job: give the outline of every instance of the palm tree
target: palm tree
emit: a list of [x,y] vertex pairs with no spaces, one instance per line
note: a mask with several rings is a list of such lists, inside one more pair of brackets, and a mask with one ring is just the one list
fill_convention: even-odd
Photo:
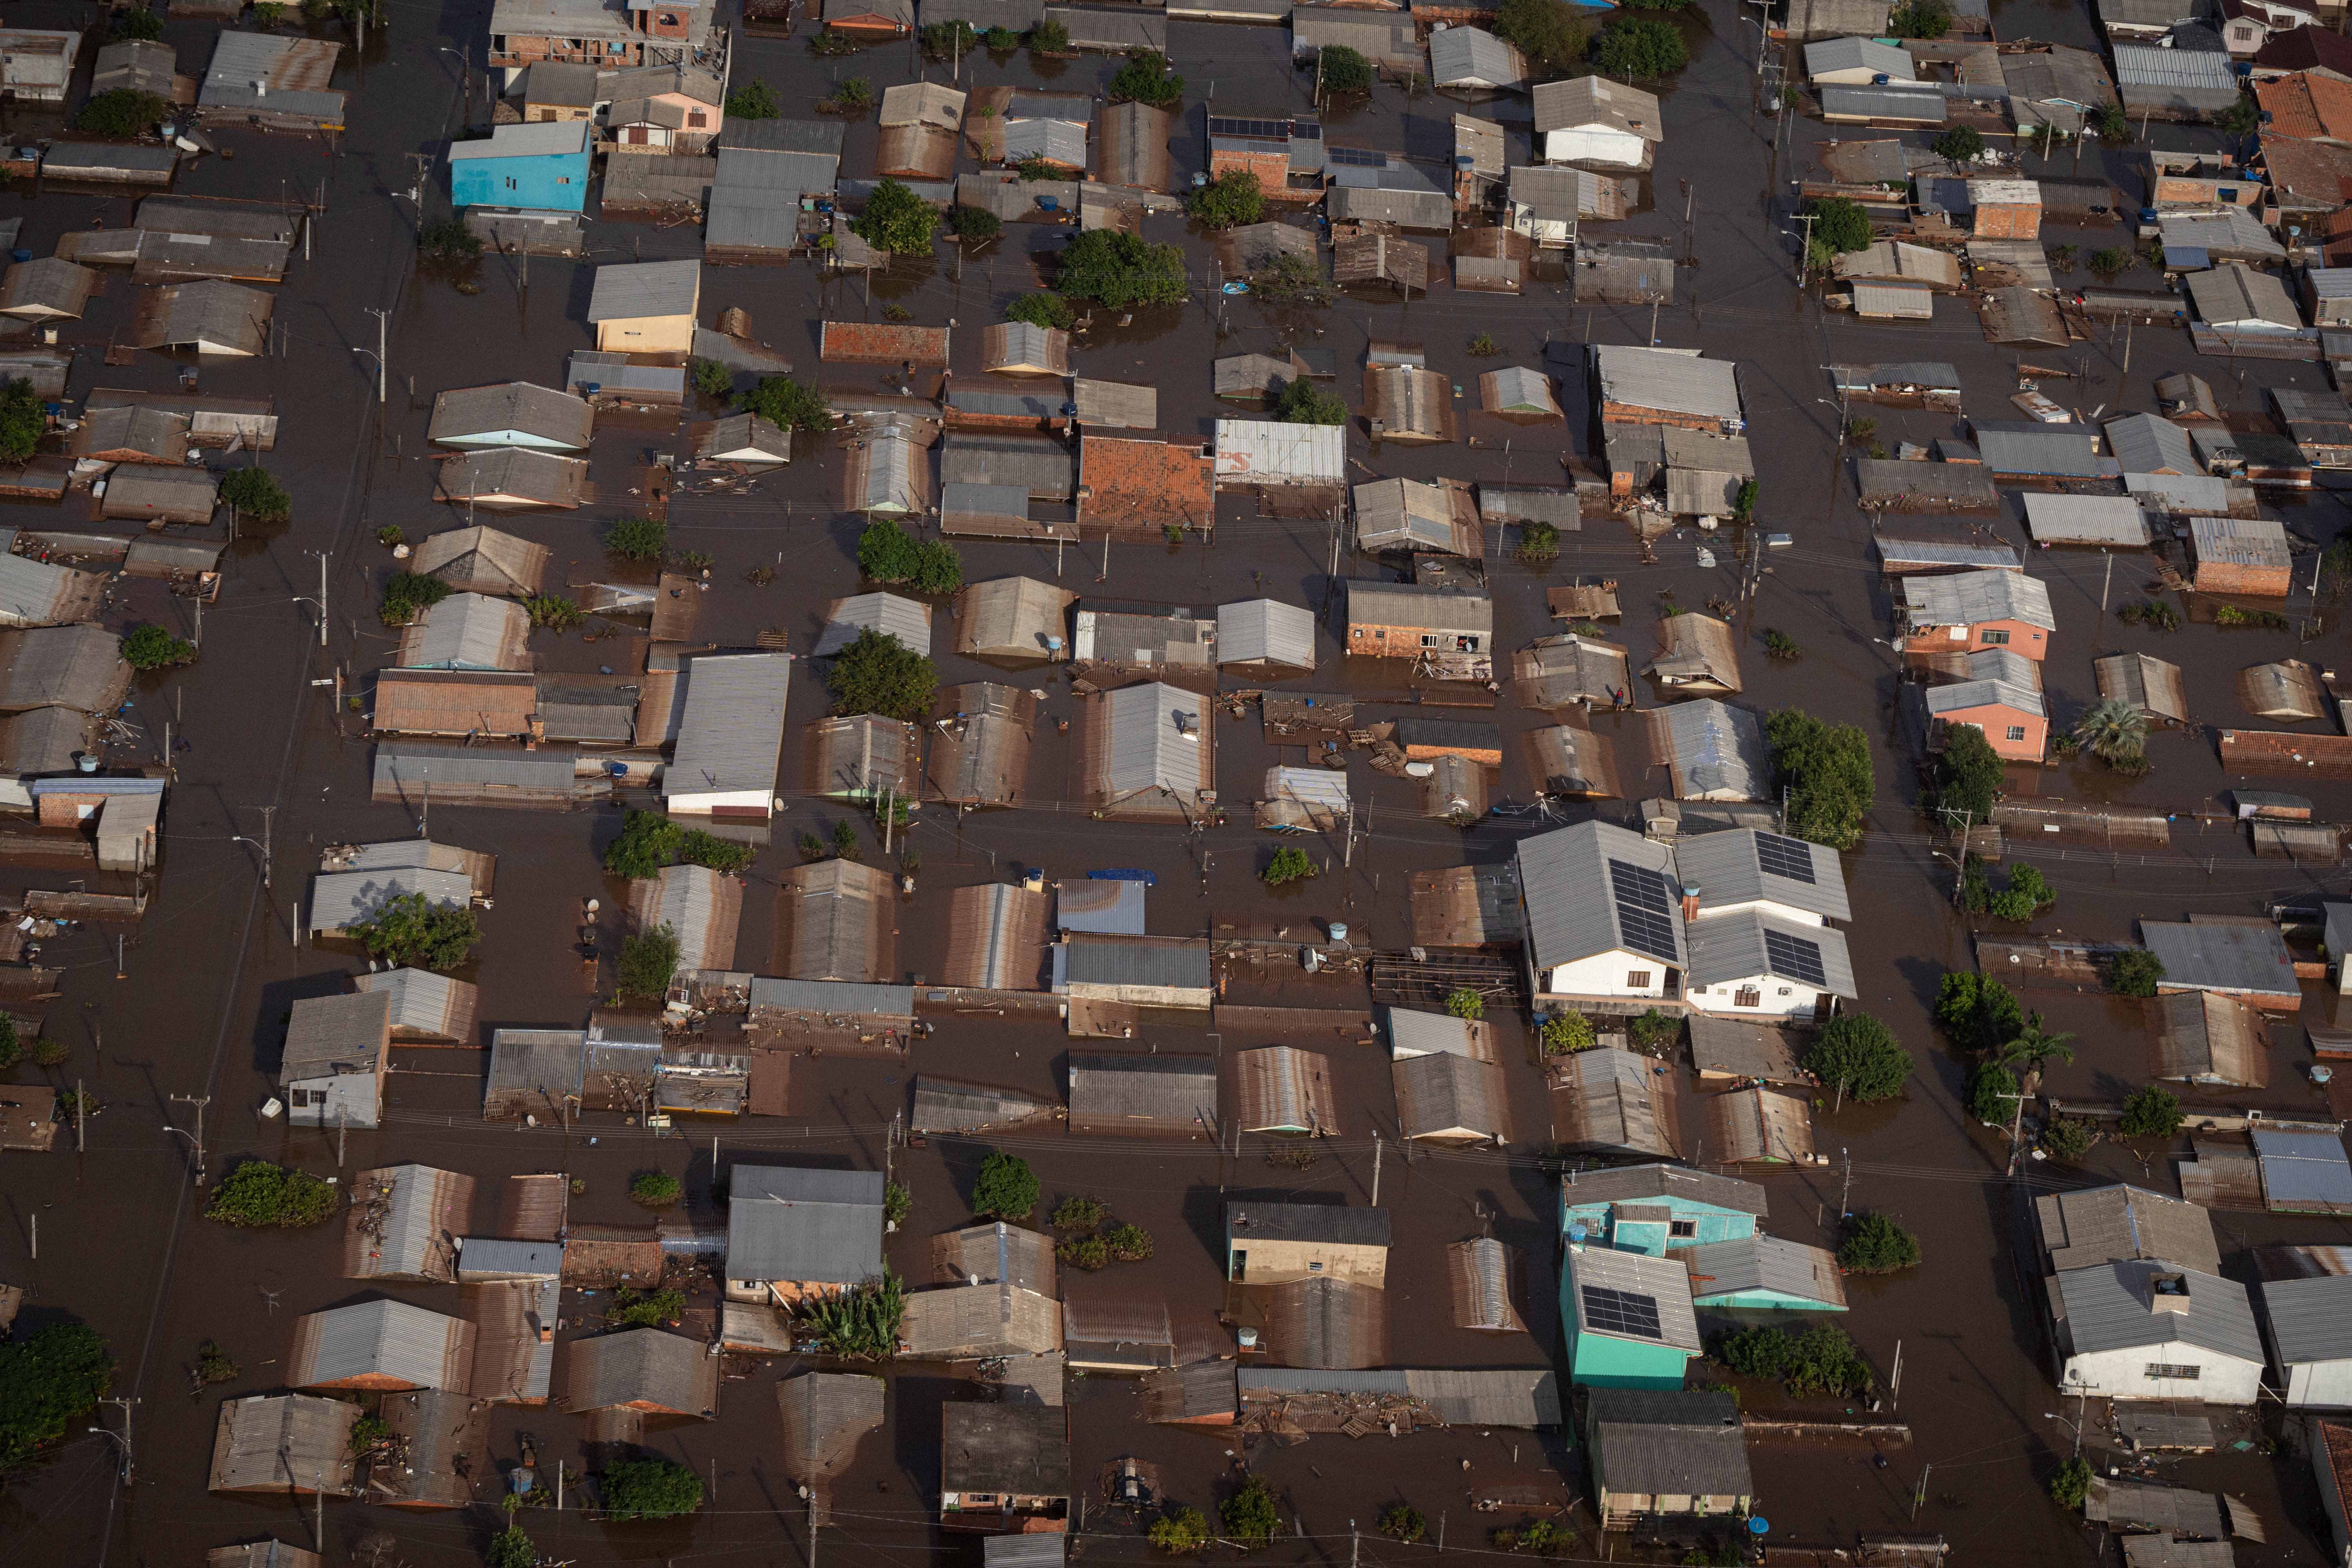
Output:
[[2072,1034],[2045,1030],[2042,1015],[2038,1011],[2032,1013],[2018,1036],[1996,1047],[1995,1056],[2000,1066],[2015,1070],[2021,1068],[2020,1095],[2028,1097],[2036,1092],[2041,1073],[2048,1060],[2054,1059],[2070,1066],[2074,1057]]
[[2147,723],[2146,713],[2136,704],[2120,699],[2105,699],[2094,705],[2077,721],[2072,734],[2084,749],[2111,765],[2128,765],[2144,758]]

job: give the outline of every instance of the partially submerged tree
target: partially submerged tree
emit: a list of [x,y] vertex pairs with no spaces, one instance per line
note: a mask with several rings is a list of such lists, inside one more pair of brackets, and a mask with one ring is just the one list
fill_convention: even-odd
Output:
[[938,688],[938,668],[927,658],[905,647],[896,637],[866,626],[832,659],[826,677],[835,712],[845,714],[874,713],[912,721],[925,718]]
[[877,248],[895,254],[930,254],[940,220],[939,211],[896,179],[885,177],[878,181],[866,200],[865,210],[850,226],[851,231]]
[[373,914],[346,928],[345,933],[388,967],[418,967],[445,972],[463,964],[480,938],[479,923],[471,907],[436,904],[424,893],[411,892],[390,896]]

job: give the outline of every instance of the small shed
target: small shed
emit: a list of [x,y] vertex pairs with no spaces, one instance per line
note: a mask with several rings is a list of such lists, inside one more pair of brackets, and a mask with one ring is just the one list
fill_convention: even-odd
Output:
[[1216,643],[1219,663],[1225,668],[1241,667],[1262,671],[1270,676],[1314,670],[1317,664],[1315,615],[1305,607],[1272,599],[1255,599],[1218,606]]
[[1478,380],[1482,410],[1487,413],[1519,421],[1535,422],[1566,417],[1552,390],[1549,378],[1538,370],[1517,366],[1484,373]]
[[2240,672],[2238,685],[2241,704],[2252,714],[2282,721],[2300,723],[2326,717],[2332,705],[2321,685],[2319,671],[2306,662],[2290,659],[2251,667]]
[[1658,625],[1659,653],[1644,672],[1662,686],[1680,693],[1714,696],[1736,694],[1742,690],[1735,636],[1727,622],[1695,611],[1666,616]]
[[1076,595],[1045,582],[1023,577],[1007,577],[972,584],[959,593],[955,607],[955,652],[971,657],[1027,662],[1048,661],[1066,657],[1067,617]]
[[1511,1131],[1507,1110],[1507,1094],[1500,1066],[1451,1051],[1392,1060],[1391,1071],[1402,1136],[1412,1141],[1448,1144],[1489,1142],[1499,1148],[1509,1141]]
[[1336,1137],[1340,1131],[1328,1057],[1289,1046],[1272,1046],[1236,1053],[1233,1059],[1233,1105],[1230,1124],[1248,1132]]
[[1014,321],[995,323],[983,331],[983,366],[988,372],[1015,375],[1068,376],[1070,337],[1066,331]]
[[772,468],[788,463],[792,456],[792,433],[758,414],[741,413],[725,416],[703,428],[695,442],[696,456],[702,460],[737,465],[748,468]]

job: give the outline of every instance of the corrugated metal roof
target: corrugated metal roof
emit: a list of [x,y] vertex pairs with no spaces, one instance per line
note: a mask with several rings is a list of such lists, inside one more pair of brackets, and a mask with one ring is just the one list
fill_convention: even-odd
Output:
[[401,638],[400,667],[404,668],[487,671],[518,671],[529,668],[523,648],[529,634],[529,616],[518,601],[461,592],[428,607],[421,622],[407,628]]
[[1728,1393],[1595,1388],[1590,1394],[1591,1444],[1596,1488],[1612,1498],[1669,1496],[1747,1499],[1753,1494],[1753,1482],[1737,1400]]
[[884,1182],[882,1173],[738,1164],[730,1173],[726,1268],[730,1280],[854,1284],[883,1273],[882,1251]]
[[[2119,1261],[2059,1273],[2054,1286],[2063,1312],[2063,1334],[2074,1354],[2155,1348],[2174,1343],[2192,1345],[2260,1365],[2265,1357],[2244,1286],[2210,1274],[2178,1268],[2168,1262]],[[2186,1280],[2186,1310],[2151,1310],[2151,1280],[2168,1274]]]
[[1045,892],[1006,883],[988,883],[956,889],[950,897],[950,945],[941,982],[947,985],[984,989],[1039,989],[1045,966],[1047,905]]
[[705,655],[688,664],[686,698],[674,759],[664,773],[665,798],[753,791],[773,794],[783,731],[792,655],[782,652]]
[[698,310],[701,262],[698,259],[603,265],[596,268],[586,320],[593,324],[606,321],[672,316],[692,316]]
[[1511,1131],[1507,1112],[1507,1094],[1499,1065],[1464,1055],[1442,1052],[1391,1060],[1391,1074],[1402,1136],[1408,1138],[1490,1138],[1499,1142],[1508,1142]]
[[2173,421],[2151,414],[2134,414],[2108,421],[2104,428],[2111,452],[2125,474],[2191,476],[2202,473],[2186,431]]
[[[1577,1320],[1579,1334],[1638,1340],[1696,1353],[1702,1349],[1692,1308],[1689,1276],[1682,1261],[1588,1245],[1568,1248],[1561,1290]],[[1589,1287],[1651,1300],[1655,1308],[1656,1332],[1643,1333],[1627,1327],[1596,1325],[1580,1309],[1583,1290]]]
[[812,657],[824,658],[837,654],[855,641],[861,631],[869,628],[893,638],[909,651],[929,658],[931,646],[931,611],[929,605],[889,593],[876,592],[838,599],[829,606]]
[[844,860],[833,859],[790,868],[780,878],[779,917],[782,925],[786,973],[798,979],[877,982],[894,971],[895,931],[889,908],[895,884],[887,871]]
[[223,29],[216,37],[215,47],[197,100],[203,107],[314,119],[323,125],[341,126],[347,95],[329,88],[341,44],[317,39]]
[[1217,640],[1220,662],[1229,664],[1270,663],[1299,669],[1312,669],[1316,665],[1316,617],[1305,607],[1272,599],[1256,599],[1219,605],[1217,612]]
[[569,1342],[565,1348],[568,1368],[566,1406],[576,1414],[632,1405],[709,1418],[717,1414],[719,1363],[701,1342],[648,1326]]
[[1209,747],[1202,734],[1204,701],[1200,696],[1156,681],[1115,690],[1097,700],[1102,705],[1097,720],[1106,734],[1105,768],[1098,787],[1108,802],[1158,789],[1189,802],[1214,785],[1208,763]]
[[2038,543],[2112,545],[2128,548],[2146,548],[2149,539],[2147,522],[2136,499],[2125,497],[2028,492],[2023,498],[2029,533]]
[[1819,89],[1823,114],[1832,119],[1895,121],[1908,124],[1943,124],[1948,111],[1944,95],[1930,89],[1912,89],[1827,85]]
[[2327,1275],[2315,1278],[2265,1281],[2259,1287],[2263,1312],[2280,1363],[2285,1367],[2352,1360],[2352,1275]]
[[472,1323],[396,1300],[377,1300],[306,1315],[296,1321],[286,1376],[297,1388],[346,1385],[441,1388],[467,1393],[475,1331]]
[[1214,426],[1214,470],[1218,480],[1240,483],[1340,483],[1344,478],[1345,431],[1343,426],[1221,419]]
[[887,1385],[880,1376],[811,1371],[785,1378],[777,1384],[777,1395],[784,1434],[783,1461],[786,1475],[801,1485],[813,1486],[845,1469],[861,1440],[885,1424]]
[[1977,571],[1947,575],[1906,577],[1899,586],[1912,626],[1970,626],[1998,620],[2012,620],[2054,631],[2055,622],[2046,583],[2015,572]]
[[358,1173],[352,1183],[352,1206],[346,1210],[345,1276],[357,1279],[398,1278],[446,1282],[456,1279],[456,1240],[468,1225],[476,1183],[470,1175],[410,1163]]
[[2141,941],[2163,963],[2162,987],[2204,989],[2254,994],[2300,996],[2291,955],[2277,928],[2270,923],[2205,921],[2167,922],[2141,921]]
[[2147,86],[2225,91],[2235,97],[2240,90],[2232,58],[2227,54],[2197,49],[2165,47],[2143,44],[2114,43],[2115,77],[2119,87]]
[[[1853,918],[1838,852],[1797,837],[1749,829],[1730,829],[1682,837],[1673,847],[1670,865],[1685,887],[1697,889],[1702,919],[1730,905],[1766,900],[1841,921]],[[1802,878],[1787,874],[1802,864],[1809,874]]]
[[[1614,825],[1594,819],[1522,840],[1516,854],[1528,919],[1528,941],[1535,966],[1547,970],[1588,957],[1629,949],[1629,940],[1620,921],[1622,898],[1594,897],[1597,890],[1617,885],[1612,862],[1654,872],[1670,882],[1675,874],[1673,850]],[[1683,963],[1682,923],[1677,913],[1666,921],[1671,952],[1653,955],[1677,968]]]
[[1106,1054],[1073,1051],[1067,1058],[1069,1117],[1073,1129],[1127,1130],[1196,1133],[1218,1125],[1218,1079],[1213,1058],[1167,1054]]
[[1524,88],[1529,68],[1517,48],[1482,28],[1457,25],[1431,34],[1429,50],[1432,81],[1439,87],[1467,86],[1500,89]]
[[1493,604],[1488,595],[1427,584],[1350,580],[1347,584],[1349,626],[1415,628],[1433,632],[1491,636],[1493,628]]
[[1591,351],[1598,374],[1601,398],[1605,403],[1727,421],[1741,417],[1735,363],[1727,361],[1704,359],[1695,353],[1640,347],[1595,345]]
[[1843,1310],[1848,1303],[1836,1258],[1823,1248],[1759,1234],[1680,1249],[1676,1255],[1689,1272],[1694,1305],[1714,1305],[1737,1293],[1765,1291]]
[[1675,1071],[1652,1058],[1615,1047],[1602,1047],[1575,1054],[1559,1068],[1554,1086],[1555,1136],[1563,1145],[1600,1147],[1668,1158],[1681,1157]]
[[2352,1212],[2352,1166],[2339,1133],[2271,1131],[2256,1128],[2249,1134],[2261,1163],[2265,1205],[2273,1211],[2310,1211],[2338,1214]]
[[1753,711],[1709,699],[1676,703],[1647,714],[1654,754],[1670,769],[1675,794],[1681,798],[1762,800],[1770,778],[1760,721]]
[[1828,73],[1858,70],[1885,75],[1900,83],[1916,79],[1911,58],[1904,49],[1869,38],[1850,37],[1810,42],[1804,46],[1803,58],[1808,76],[1817,79]]
[[1867,319],[1930,320],[1933,315],[1934,292],[1925,284],[1856,282],[1849,286],[1855,315]]
[[493,125],[488,140],[452,142],[448,155],[451,163],[585,153],[592,127],[586,120],[563,121],[552,121]]
[[811,981],[758,975],[750,986],[750,1005],[755,1013],[808,1015],[814,1016],[868,1016],[911,1020],[915,1012],[912,986],[833,981]]
[[2280,281],[2270,274],[2256,271],[2239,262],[2228,262],[2208,270],[2191,273],[2185,280],[2200,319],[2215,326],[2244,325],[2258,330],[2299,330],[2304,325],[2300,312]]

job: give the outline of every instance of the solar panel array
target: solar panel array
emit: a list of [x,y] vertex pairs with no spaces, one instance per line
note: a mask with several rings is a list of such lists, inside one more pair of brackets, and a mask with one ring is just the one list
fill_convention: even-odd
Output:
[[1386,153],[1374,150],[1354,147],[1331,146],[1326,150],[1327,161],[1334,165],[1385,168],[1389,163]]
[[1817,986],[1827,984],[1819,943],[1767,928],[1763,932],[1769,961],[1775,974]]
[[1760,831],[1754,836],[1761,868],[1766,873],[1810,885],[1816,882],[1810,846],[1803,841]]
[[1675,926],[1675,902],[1664,875],[1655,870],[1612,858],[1608,862],[1616,913],[1627,946],[1670,965],[1678,962]]
[[1663,1338],[1659,1312],[1654,1298],[1592,1285],[1580,1286],[1583,1326],[1595,1331],[1655,1341]]
[[1226,117],[1211,117],[1208,121],[1209,135],[1217,136],[1234,136],[1280,140],[1296,136],[1309,140],[1319,139],[1319,126],[1301,126],[1293,121],[1286,120]]

